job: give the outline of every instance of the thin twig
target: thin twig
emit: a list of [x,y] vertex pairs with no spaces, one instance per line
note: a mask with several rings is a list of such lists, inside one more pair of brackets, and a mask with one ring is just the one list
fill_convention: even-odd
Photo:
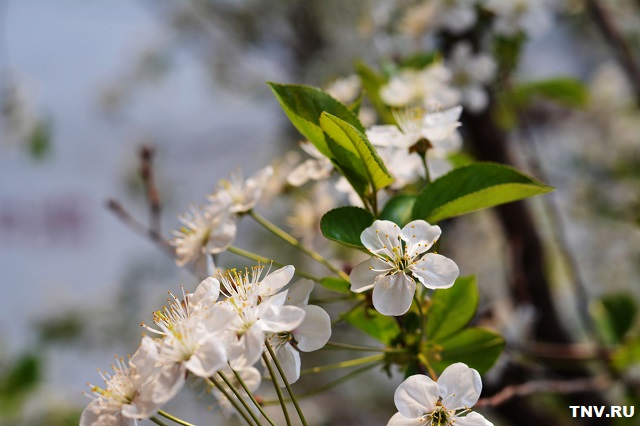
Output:
[[117,216],[124,224],[128,226],[134,231],[143,236],[149,237],[158,247],[171,257],[175,259],[175,253],[174,249],[164,237],[160,234],[147,227],[136,219],[117,201],[113,199],[109,199],[106,204],[107,208]]
[[153,165],[153,160],[155,152],[152,146],[145,145],[139,150],[140,163],[139,172],[145,188],[147,201],[149,205],[150,215],[150,220],[149,224],[150,232],[154,232],[156,234],[160,234],[161,230],[161,203],[158,189],[155,180],[155,175]]
[[620,63],[624,69],[633,87],[637,103],[640,104],[640,65],[632,53],[631,49],[608,12],[599,0],[586,0],[586,4],[596,23],[600,30],[615,53]]
[[611,381],[605,376],[598,376],[600,377],[577,379],[573,380],[555,381],[548,380],[529,382],[517,385],[508,386],[504,388],[496,394],[490,397],[480,399],[473,407],[496,407],[517,396],[525,396],[536,393],[559,393],[566,394],[570,393],[589,392],[596,390],[603,390],[611,385]]

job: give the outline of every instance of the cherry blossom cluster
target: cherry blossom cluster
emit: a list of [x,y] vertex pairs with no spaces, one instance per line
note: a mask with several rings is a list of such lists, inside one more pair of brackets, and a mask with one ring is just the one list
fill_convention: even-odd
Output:
[[213,266],[209,255],[223,252],[232,244],[235,239],[237,228],[236,222],[240,216],[253,208],[259,201],[262,195],[266,181],[274,174],[271,166],[267,166],[245,181],[239,171],[232,175],[230,179],[220,181],[214,193],[208,196],[208,203],[198,207],[192,206],[190,212],[180,215],[179,219],[183,226],[178,230],[174,232],[174,238],[172,242],[175,247],[176,262],[177,266],[193,265],[197,276],[204,277],[213,272]]
[[241,378],[246,388],[237,389],[242,394],[255,391],[259,387],[262,375],[256,367],[261,357],[265,363],[271,359],[264,349],[269,345],[283,369],[288,382],[293,383],[299,378],[301,365],[299,351],[308,352],[323,348],[332,333],[329,315],[320,307],[307,304],[314,283],[307,280],[296,282],[286,289],[294,274],[294,266],[287,266],[261,276],[264,267],[258,266],[246,271],[228,271],[218,279],[210,277],[202,281],[193,293],[183,292],[182,298],[171,295],[170,304],[154,313],[153,325],[142,325],[157,337],[145,336],[139,348],[127,363],[119,359],[113,367],[113,375],[103,374],[104,387],[93,386],[92,391],[95,398],[82,413],[80,425],[132,425],[137,420],[151,417],[181,390],[189,377],[199,378],[216,387],[214,393],[223,408],[231,408],[230,402],[221,387],[220,376],[234,378],[237,386]]

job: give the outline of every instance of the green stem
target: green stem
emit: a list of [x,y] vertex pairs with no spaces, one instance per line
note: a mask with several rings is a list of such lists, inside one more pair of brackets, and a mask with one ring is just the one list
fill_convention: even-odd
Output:
[[357,351],[370,352],[398,353],[407,352],[403,349],[387,348],[379,348],[363,346],[347,344],[338,342],[328,341],[325,346],[341,349],[344,349]]
[[420,292],[420,288],[414,294],[414,300],[416,304],[418,310],[420,322],[420,333],[421,331],[420,341],[424,340],[425,334],[426,329],[425,318],[422,307],[422,297],[420,296],[419,298],[418,293]]
[[160,420],[154,416],[153,416],[148,419],[150,420],[154,423],[161,426],[168,426]]
[[287,426],[291,426],[291,422],[286,405],[286,401],[279,386],[275,372],[267,354],[263,352],[262,357],[268,370],[278,397],[279,402],[282,408],[283,413]]
[[249,426],[253,426],[255,424],[248,415],[243,411],[241,406],[232,397],[223,386],[214,379],[210,378],[206,378],[207,383],[216,387],[228,400],[232,404],[236,411],[245,421]]
[[168,413],[161,410],[159,410],[158,413],[159,415],[168,419],[176,423],[180,424],[184,426],[196,426],[194,425],[174,416]]
[[[280,267],[287,266],[281,263],[276,262],[263,256],[244,250],[234,246],[232,246],[227,249],[230,252],[249,259],[265,264],[272,264],[276,266]],[[318,276],[296,269],[295,274],[301,277],[309,279],[316,282],[320,282],[322,278]]]
[[234,394],[238,400],[246,410],[249,414],[256,424],[260,425],[261,423],[252,409],[248,404],[235,386],[229,380],[222,371],[218,371],[217,375],[218,374],[229,388]]
[[349,282],[349,276],[343,271],[336,267],[318,253],[300,243],[297,239],[286,232],[253,210],[250,210],[248,213],[252,218],[266,229],[278,237],[282,239],[329,269],[343,279]]
[[270,418],[264,410],[261,405],[255,398],[250,390],[244,381],[241,376],[236,370],[232,368],[231,370],[242,387],[263,416],[272,426],[276,426],[272,419]]
[[381,354],[374,355],[345,361],[334,364],[332,364],[315,367],[301,371],[301,375],[316,373],[338,369],[352,367],[373,362],[380,361],[384,359],[384,354]]
[[429,374],[433,381],[437,381],[438,377],[425,355],[421,353],[418,354],[418,359],[427,369]]
[[[300,399],[309,397],[324,392],[345,382],[381,364],[379,363],[371,363],[373,364],[366,365],[349,373],[346,375],[334,381],[313,390],[299,395],[298,396]],[[268,401],[263,401],[263,405],[274,405],[278,403],[277,401],[267,400]]]
[[265,345],[269,354],[273,360],[276,367],[280,375],[292,401],[303,426],[308,426],[305,418],[292,389],[280,364],[280,363],[275,354],[268,341],[269,340],[265,340]]
[[427,185],[431,183],[431,180],[428,166],[427,157],[427,152],[425,152],[424,155],[421,155],[422,162],[425,170],[425,179],[427,183]]

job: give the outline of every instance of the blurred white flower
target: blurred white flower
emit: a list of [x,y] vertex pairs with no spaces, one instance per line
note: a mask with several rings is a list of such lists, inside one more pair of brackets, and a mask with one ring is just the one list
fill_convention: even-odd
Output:
[[245,180],[240,171],[231,174],[230,179],[224,179],[219,182],[219,187],[213,194],[208,197],[210,201],[213,205],[220,203],[225,204],[227,196],[231,198],[230,213],[242,214],[247,212],[253,208],[260,200],[264,189],[273,174],[273,170],[272,166],[268,166],[255,173],[252,177]]
[[497,68],[497,64],[491,56],[481,53],[474,55],[470,44],[466,42],[459,42],[453,49],[447,64],[451,69],[453,73],[453,84],[461,89],[462,102],[466,108],[473,112],[480,112],[487,106],[489,98],[484,85],[490,83],[495,76]]
[[304,245],[314,246],[314,241],[320,234],[320,222],[323,215],[330,210],[335,207],[336,203],[335,197],[329,191],[328,182],[317,182],[303,198],[295,199],[291,209],[291,213],[286,219],[286,224],[291,228],[291,232],[295,237],[300,238]]
[[326,87],[325,91],[334,98],[343,104],[347,104],[353,102],[359,94],[361,89],[361,81],[359,75],[353,74],[346,77],[337,78]]
[[322,154],[320,152],[314,145],[309,142],[300,142],[300,148],[313,158],[307,159],[301,164],[294,168],[292,172],[288,175],[287,180],[289,184],[296,187],[301,186],[310,180],[322,180],[328,178],[333,170],[333,166],[330,160]]
[[431,289],[449,288],[453,285],[459,273],[458,267],[452,260],[435,253],[426,253],[442,234],[440,228],[419,220],[410,222],[401,229],[394,222],[377,220],[361,233],[362,244],[372,253],[373,257],[357,265],[350,274],[351,290],[360,293],[373,288],[373,305],[382,315],[395,316],[402,315],[408,311],[411,305],[416,288],[416,281]]
[[402,69],[388,81],[388,83],[380,88],[380,96],[385,103],[393,107],[403,107],[417,105],[422,105],[428,109],[449,107],[459,103],[460,93],[450,85],[452,77],[452,72],[440,62],[436,62],[421,70],[409,69]]
[[219,199],[217,204],[208,205],[201,207],[192,206],[191,211],[178,217],[184,226],[173,232],[174,237],[172,244],[175,248],[177,266],[183,266],[189,263],[195,264],[198,275],[202,276],[206,270],[206,258],[208,254],[220,253],[228,248],[236,237],[236,225],[229,213],[230,202],[229,197]]
[[413,375],[406,379],[397,389],[394,395],[394,401],[398,412],[388,421],[387,426],[453,425],[460,426],[493,426],[483,416],[475,412],[471,412],[470,408],[477,403],[482,387],[481,378],[477,371],[462,363],[454,363],[445,369],[436,382],[424,375]]
[[471,28],[477,21],[477,12],[475,6],[478,0],[432,0],[420,2],[407,8],[403,16],[401,30],[415,37],[419,37],[428,31],[436,31],[442,29],[447,30],[454,34],[459,34]]
[[547,0],[486,0],[484,4],[484,8],[494,13],[493,29],[497,34],[511,37],[517,35],[520,31],[529,36],[534,36],[544,32],[551,26],[553,14]]
[[131,358],[128,368],[123,359],[118,359],[112,367],[114,374],[100,373],[105,382],[105,389],[93,386],[92,391],[96,398],[91,402],[83,412],[80,421],[80,426],[99,425],[128,426],[136,424],[136,419],[145,419],[154,415],[162,404],[153,400],[154,381],[158,354],[156,343],[150,337],[144,337],[139,348]]

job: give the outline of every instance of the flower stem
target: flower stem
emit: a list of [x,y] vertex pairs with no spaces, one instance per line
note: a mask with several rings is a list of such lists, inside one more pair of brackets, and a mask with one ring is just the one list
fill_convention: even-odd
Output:
[[292,401],[303,426],[307,426],[307,423],[303,413],[296,399],[293,391],[280,364],[280,363],[275,354],[268,341],[269,340],[265,340],[265,345],[269,354],[273,360],[276,367],[280,375]]
[[349,276],[343,271],[336,267],[318,253],[300,243],[297,239],[286,232],[253,210],[250,210],[248,213],[252,218],[266,229],[272,233],[285,241],[326,267],[344,280],[349,281]]
[[347,344],[338,342],[328,341],[325,346],[327,346],[340,349],[344,349],[357,351],[370,352],[375,352],[396,353],[407,352],[403,349],[387,348],[379,348],[363,346]]
[[168,419],[174,422],[184,426],[196,426],[194,425],[174,416],[159,409],[158,413],[159,415]]
[[268,356],[263,352],[262,357],[268,370],[275,388],[278,398],[280,404],[282,408],[283,413],[287,426],[291,426],[291,422],[286,405],[286,401],[279,386],[277,382],[277,378]]
[[349,360],[333,364],[326,365],[315,367],[301,371],[301,375],[316,373],[338,369],[352,367],[373,362],[380,361],[384,359],[384,355],[382,354],[375,355]]
[[418,357],[419,362],[423,364],[427,369],[432,380],[437,381],[438,377],[425,355],[419,352]]
[[158,425],[163,426],[168,426],[160,420],[154,416],[153,416],[149,418],[149,420]]
[[234,394],[242,405],[244,407],[256,424],[261,425],[260,421],[256,415],[235,386],[229,380],[222,371],[218,371],[217,375],[218,374]]
[[[306,398],[324,392],[345,382],[381,364],[379,363],[371,363],[373,364],[366,365],[349,373],[342,377],[325,385],[319,387],[311,391],[298,395],[298,399]],[[263,401],[263,405],[274,405],[279,402],[271,400]]]
[[[248,415],[243,411],[241,406],[233,398],[225,388],[213,378],[206,378],[205,380],[211,385],[216,387],[228,400],[232,404],[236,411],[245,421],[249,426],[253,426],[255,424]],[[256,424],[259,426],[260,423]]]
[[231,369],[235,376],[238,381],[247,394],[258,409],[262,415],[272,426],[276,426],[272,419],[269,417],[260,404],[255,398],[243,379],[239,373],[235,369]]
[[414,299],[419,314],[420,324],[420,341],[424,340],[426,329],[425,318],[422,307],[422,303],[423,298],[417,294],[421,291],[419,289],[414,295]]
[[[281,267],[286,266],[285,264],[279,263],[260,255],[239,248],[234,246],[230,246],[227,250],[230,252],[249,259],[265,264],[272,264],[276,266]],[[301,277],[309,279],[316,282],[320,282],[322,278],[318,276],[296,269],[295,274]]]

